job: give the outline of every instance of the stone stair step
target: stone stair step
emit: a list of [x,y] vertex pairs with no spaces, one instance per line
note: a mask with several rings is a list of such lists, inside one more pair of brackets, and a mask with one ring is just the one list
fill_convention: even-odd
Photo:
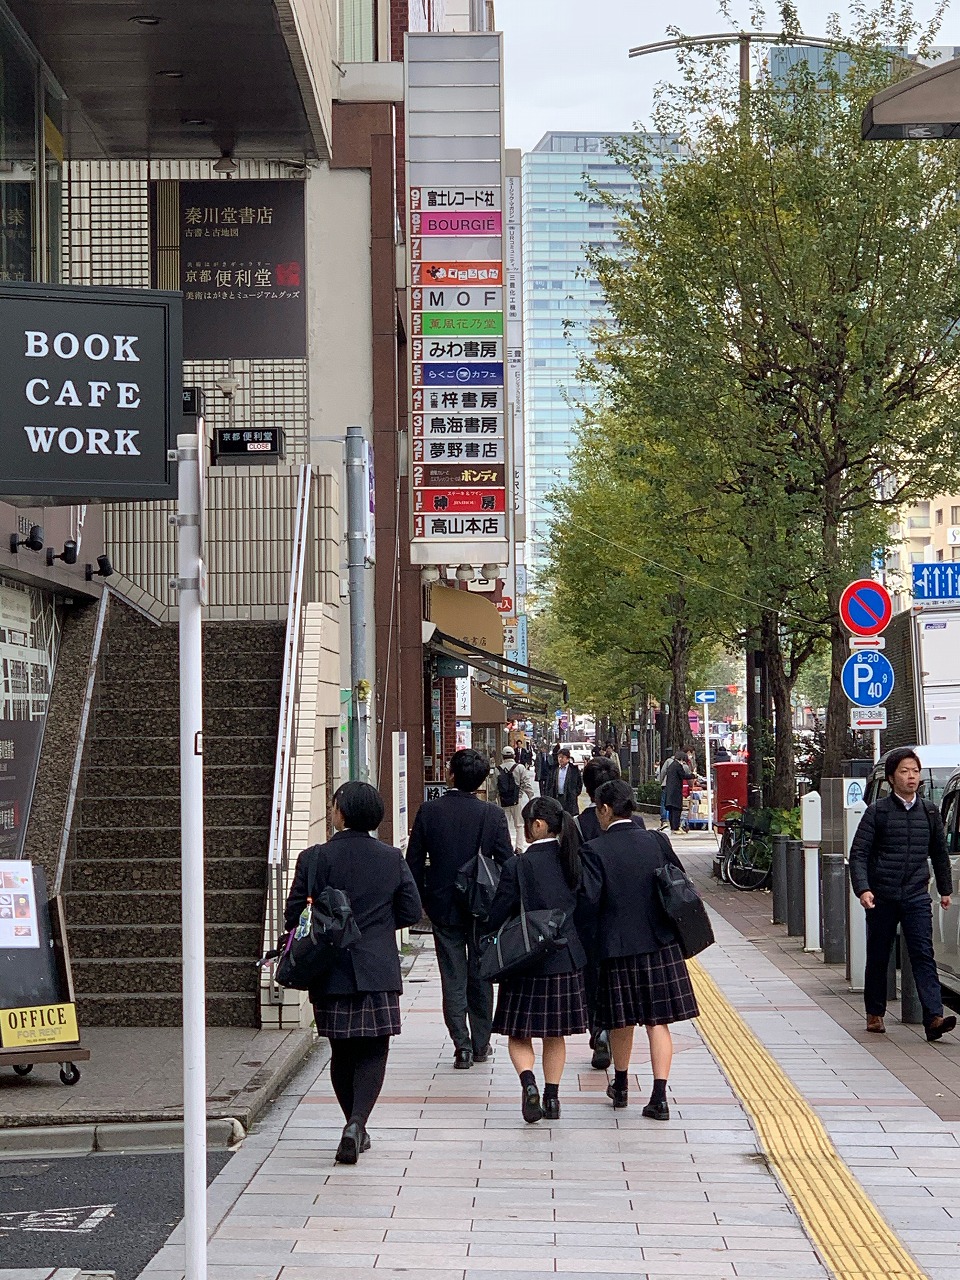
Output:
[[[259,706],[210,707],[204,709],[204,736],[239,738],[276,735],[279,719],[279,703],[271,708]],[[93,730],[95,737],[108,737],[128,735],[133,725],[130,708],[122,706],[97,707],[95,712]],[[141,717],[146,720],[153,736],[167,737],[177,740],[179,735],[179,710],[174,708],[159,708],[152,711],[145,707],[138,707]]]
[[[202,634],[204,653],[214,657],[227,658],[242,652],[260,653],[266,655],[284,651],[285,624],[281,622],[261,623],[208,623],[203,623]],[[142,626],[129,626],[125,620],[118,626],[110,625],[105,641],[104,651],[107,658],[121,655],[142,660],[162,653],[177,653],[179,648],[179,633],[177,624],[151,625],[144,620]]]
[[[146,965],[142,960],[82,960],[74,963],[74,978],[86,991],[108,996],[142,994],[181,995],[182,969],[181,958],[153,959]],[[238,993],[255,992],[259,984],[259,972],[253,961],[224,960],[208,957],[205,968],[206,988],[209,993]]]
[[[65,888],[67,892],[180,892],[180,858],[145,858],[133,860],[126,858],[103,858],[86,860],[76,859],[67,863]],[[264,858],[237,857],[207,858],[205,862],[205,891],[258,891],[262,897],[267,881],[267,870]]]
[[[182,1004],[180,995],[110,995],[94,993],[78,993],[76,1000],[78,1021],[81,1028],[92,1026],[153,1027],[182,1025]],[[259,1025],[258,1012],[258,993],[209,993],[206,1000],[206,1023],[211,1026],[227,1026],[250,1027]]]
[[[180,771],[178,766],[157,766],[145,760],[142,764],[131,766],[89,766],[86,771],[85,799],[127,797],[142,797],[163,798],[180,795]],[[274,776],[273,767],[246,765],[212,766],[204,762],[204,797],[242,796],[250,798],[272,796]],[[138,754],[135,759],[144,759]]]
[[[181,859],[180,831],[178,826],[161,828],[108,826],[103,828],[80,829],[76,836],[76,857],[78,861],[93,859],[125,860],[130,859]],[[205,831],[205,858],[251,857],[266,861],[269,837],[267,829],[260,824],[252,826],[221,827]]]
[[[153,925],[179,925],[181,921],[181,896],[179,891],[87,891],[72,889],[65,907],[68,923],[73,926],[102,924],[106,926],[118,921],[136,922],[145,918]],[[205,895],[205,917],[207,925],[261,925],[264,914],[264,893],[261,889],[249,890],[232,889],[228,892],[218,892]]]
[[[151,715],[155,711],[179,709],[180,687],[176,681],[149,679],[132,676],[126,681],[114,680],[101,686],[98,698],[98,711],[125,708],[129,717],[141,712]],[[246,708],[279,708],[281,683],[279,679],[232,679],[206,680],[203,692],[204,710],[239,707]]]
[[[156,925],[133,922],[126,924],[69,924],[69,937],[72,960],[93,959],[128,959],[150,964],[154,958],[176,959],[181,955],[182,930],[179,924]],[[206,929],[207,953],[209,957],[254,962],[260,957],[262,949],[262,926],[247,924],[209,924]]]
[[[204,682],[227,679],[258,679],[279,680],[283,677],[283,647],[273,650],[239,650],[231,652],[228,665],[226,656],[220,651],[211,653],[205,646],[203,658]],[[179,648],[164,647],[150,654],[149,679],[177,683],[179,672]],[[129,653],[109,651],[105,655],[102,666],[102,677],[105,688],[117,683],[129,683],[134,678]]]
[[[179,738],[175,736],[163,737],[135,737],[118,735],[110,737],[92,737],[89,746],[89,768],[128,764],[134,759],[160,767],[178,766],[179,762]],[[215,736],[205,732],[203,744],[205,767],[258,765],[273,770],[276,752],[276,734],[251,737],[233,737]]]
[[[128,797],[114,799],[93,796],[85,798],[79,804],[80,829],[130,827],[138,826],[149,828],[180,827],[180,801],[177,795],[166,797]],[[269,826],[271,813],[271,795],[256,797],[238,796],[206,798],[204,805],[204,830],[231,826]]]

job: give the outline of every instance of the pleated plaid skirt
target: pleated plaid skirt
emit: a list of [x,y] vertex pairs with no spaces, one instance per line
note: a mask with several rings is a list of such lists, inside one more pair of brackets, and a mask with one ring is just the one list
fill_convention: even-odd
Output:
[[392,1036],[401,1034],[401,1025],[399,995],[395,992],[369,992],[325,997],[313,1005],[318,1035],[333,1039]]
[[670,943],[656,952],[606,960],[601,966],[597,996],[597,1020],[602,1028],[611,1029],[634,1025],[659,1025],[692,1019],[700,1015],[686,963],[678,943]]
[[521,977],[499,984],[498,998],[493,1023],[493,1032],[521,1039],[562,1037],[582,1033],[587,1029],[587,1014],[582,971],[568,973]]

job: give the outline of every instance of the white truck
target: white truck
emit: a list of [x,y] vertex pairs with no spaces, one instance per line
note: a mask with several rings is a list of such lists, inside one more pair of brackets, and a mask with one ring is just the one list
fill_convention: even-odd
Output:
[[895,671],[895,688],[887,702],[888,727],[880,736],[883,752],[901,746],[960,744],[960,604],[916,604],[893,618],[885,633],[885,653]]

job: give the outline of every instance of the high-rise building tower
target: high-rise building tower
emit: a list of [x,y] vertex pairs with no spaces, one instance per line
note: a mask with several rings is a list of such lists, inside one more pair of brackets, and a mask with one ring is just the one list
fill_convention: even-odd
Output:
[[[585,245],[616,249],[614,212],[590,195],[590,179],[604,190],[630,196],[638,191],[631,172],[607,153],[609,133],[549,132],[523,160],[524,411],[526,446],[527,527],[527,560],[534,574],[542,566],[552,518],[546,495],[567,477],[578,412],[572,401],[589,392],[577,383],[578,357],[590,347],[589,325],[604,315],[605,302],[598,281],[582,274],[586,268]],[[676,139],[654,136],[656,155],[679,152]],[[662,161],[653,158],[653,177],[661,170]]]

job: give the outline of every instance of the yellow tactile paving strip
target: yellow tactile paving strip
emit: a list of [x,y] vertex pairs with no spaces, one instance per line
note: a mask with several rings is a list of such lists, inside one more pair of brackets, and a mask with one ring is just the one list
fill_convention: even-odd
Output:
[[842,1160],[819,1118],[703,968],[695,960],[690,967],[701,1012],[699,1026],[708,1044],[751,1118],[766,1156],[787,1191],[823,1260],[839,1280],[928,1280]]

